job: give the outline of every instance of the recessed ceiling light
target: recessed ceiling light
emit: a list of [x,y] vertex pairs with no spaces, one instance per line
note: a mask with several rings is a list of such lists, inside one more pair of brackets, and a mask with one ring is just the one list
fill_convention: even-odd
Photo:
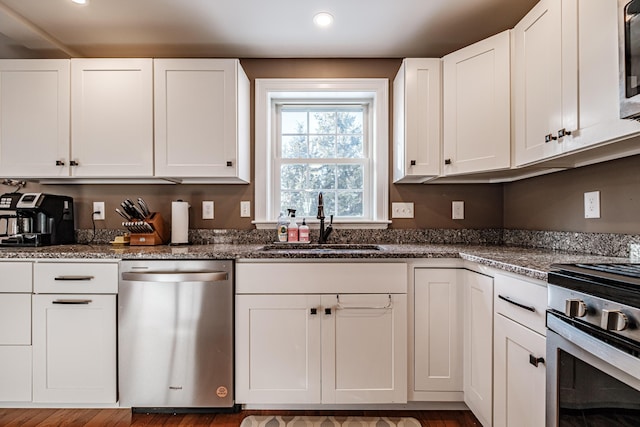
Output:
[[319,27],[321,28],[325,28],[329,26],[333,23],[333,19],[334,19],[332,15],[326,12],[321,12],[314,15],[313,20],[314,24]]
[[88,0],[72,0],[73,3],[80,4],[84,4],[88,3]]

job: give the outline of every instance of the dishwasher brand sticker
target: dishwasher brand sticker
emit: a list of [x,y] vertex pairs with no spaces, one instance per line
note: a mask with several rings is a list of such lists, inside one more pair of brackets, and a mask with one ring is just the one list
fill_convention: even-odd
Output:
[[218,397],[223,398],[227,396],[228,395],[228,391],[226,387],[225,386],[221,386],[217,388],[216,393]]

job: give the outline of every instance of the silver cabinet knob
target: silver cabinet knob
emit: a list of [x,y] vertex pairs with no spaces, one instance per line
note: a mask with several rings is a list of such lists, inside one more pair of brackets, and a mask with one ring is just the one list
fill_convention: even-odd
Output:
[[606,330],[617,331],[621,331],[626,329],[628,325],[628,318],[622,311],[618,310],[611,310],[603,309],[602,312],[601,323],[601,327]]
[[564,128],[563,128],[559,130],[557,134],[558,138],[562,138],[565,136],[571,135],[572,132],[570,131],[568,131]]
[[587,307],[585,303],[580,299],[576,298],[574,299],[567,299],[565,302],[565,315],[571,318],[580,317],[584,317],[587,312]]

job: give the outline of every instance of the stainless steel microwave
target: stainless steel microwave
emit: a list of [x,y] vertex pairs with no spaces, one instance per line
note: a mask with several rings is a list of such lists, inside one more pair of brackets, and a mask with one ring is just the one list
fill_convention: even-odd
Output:
[[640,120],[640,0],[618,0],[619,59],[620,65],[619,73],[620,117],[625,118]]

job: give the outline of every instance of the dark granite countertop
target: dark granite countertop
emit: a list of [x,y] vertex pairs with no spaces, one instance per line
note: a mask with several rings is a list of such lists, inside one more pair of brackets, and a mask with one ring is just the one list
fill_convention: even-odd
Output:
[[327,248],[292,249],[285,246],[279,249],[265,251],[262,244],[247,244],[243,245],[223,244],[175,246],[127,246],[105,245],[84,245],[76,244],[34,248],[0,248],[0,258],[7,259],[190,259],[357,259],[397,259],[438,258],[460,258],[494,268],[519,274],[532,278],[546,281],[552,263],[601,262],[628,262],[628,258],[610,257],[570,253],[558,251],[502,246],[482,246],[435,244],[380,244],[379,250],[367,249],[344,250]]

